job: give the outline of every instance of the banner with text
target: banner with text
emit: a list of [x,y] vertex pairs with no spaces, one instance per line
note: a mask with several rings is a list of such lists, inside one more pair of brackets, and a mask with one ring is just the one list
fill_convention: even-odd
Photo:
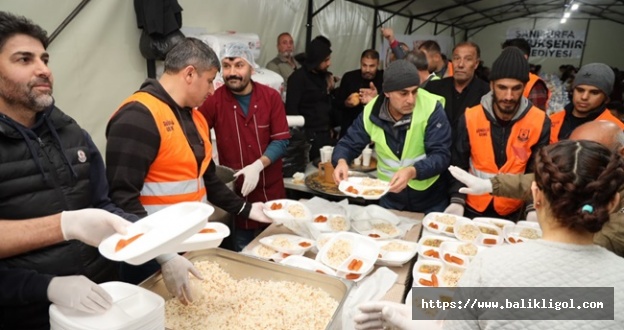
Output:
[[581,28],[564,28],[558,27],[554,28],[534,29],[530,29],[515,27],[510,27],[507,31],[507,39],[522,38],[527,39],[531,47],[531,58],[543,57],[562,58],[581,58],[583,49],[585,42],[585,29]]

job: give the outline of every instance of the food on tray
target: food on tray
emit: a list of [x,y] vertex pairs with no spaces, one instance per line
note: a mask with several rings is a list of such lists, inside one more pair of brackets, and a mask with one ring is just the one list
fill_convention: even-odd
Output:
[[436,274],[432,274],[431,276],[431,280],[427,280],[423,278],[421,278],[419,279],[419,283],[424,286],[437,287],[439,286],[438,278],[437,278]]
[[488,245],[495,245],[497,242],[497,240],[492,238],[487,238],[483,240],[483,244]]
[[362,179],[361,184],[361,185],[366,186],[377,186],[375,187],[383,186],[387,186],[388,184],[388,183],[378,179],[375,179],[366,177]]
[[510,243],[521,243],[524,241],[521,239],[514,239],[514,237],[509,237],[508,239]]
[[498,235],[498,233],[495,229],[481,226],[478,226],[480,231],[485,234],[494,235]]
[[426,256],[434,258],[439,258],[439,252],[432,249],[425,251],[423,254]]
[[422,273],[435,274],[436,274],[440,271],[441,267],[442,266],[437,265],[433,265],[425,264],[419,267],[418,271]]
[[197,281],[198,288],[203,294],[202,299],[196,299],[192,305],[184,306],[176,299],[169,299],[165,305],[164,326],[171,329],[273,329],[277,330],[306,329],[326,329],[339,303],[323,290],[304,284],[287,281],[269,281],[247,278],[239,280],[235,279],[216,263],[208,261],[199,261],[194,264],[206,279],[202,281]]
[[290,205],[287,209],[290,215],[294,216],[293,217],[298,219],[306,217],[305,216],[305,211],[303,206],[299,204],[292,204],[294,205]]
[[449,225],[449,226],[446,227],[445,232],[450,233],[448,234],[453,234],[454,232],[454,227]]
[[438,247],[442,244],[443,240],[439,239],[426,239],[423,243],[423,245],[434,247]]
[[318,216],[314,219],[315,224],[316,223],[323,223],[327,222],[328,218],[326,216],[320,215]]
[[456,219],[454,216],[450,215],[442,214],[444,215],[436,215],[435,218],[436,221],[446,225],[454,225],[456,221]]
[[368,234],[369,237],[374,238],[380,238],[381,236],[377,234],[373,233]]
[[507,225],[506,223],[496,222],[492,222],[492,224],[498,227],[502,230],[505,226],[506,225]]
[[366,189],[368,190],[364,190],[362,193],[363,196],[376,196],[380,195],[384,193],[384,190],[382,189]]
[[130,244],[143,235],[143,233],[141,233],[126,239],[120,239],[116,245],[115,250],[115,252],[117,252]]
[[304,242],[300,242],[298,245],[304,248],[310,247],[312,244],[308,242],[302,241]]
[[410,249],[410,247],[408,245],[393,241],[381,247],[381,249],[388,251],[396,251],[400,252],[409,251]]
[[331,238],[331,236],[326,236],[322,238],[317,240],[317,246],[320,250],[324,244],[328,242]]
[[360,274],[358,274],[350,273],[346,275],[345,278],[349,280],[355,280],[359,278],[360,276]]
[[350,186],[346,188],[346,192],[348,192],[353,194],[357,194],[360,192],[352,186]]
[[289,249],[295,248],[294,247],[293,243],[287,238],[285,237],[276,237],[276,238],[272,240],[271,245],[273,246]]
[[353,249],[350,241],[340,239],[335,241],[333,245],[329,248],[326,255],[329,265],[335,268],[339,266],[343,262],[351,255]]
[[539,238],[539,234],[537,230],[530,228],[522,228],[522,229],[519,234],[519,236],[529,239],[537,239]]
[[277,251],[263,245],[261,245],[256,251],[257,255],[263,258],[271,258]]
[[457,253],[469,256],[474,256],[476,255],[478,251],[477,246],[471,243],[461,244],[457,249]]
[[466,224],[459,227],[458,237],[461,239],[466,240],[472,241],[472,240],[476,239],[479,234],[479,229],[477,226],[470,224]]
[[459,265],[463,265],[464,263],[464,262],[461,258],[454,256],[453,256],[448,253],[447,252],[444,256],[444,260],[450,263],[454,263]]
[[270,209],[273,210],[279,210],[283,208],[283,205],[280,203],[273,203],[272,205],[271,203]]
[[348,270],[355,271],[359,271],[363,265],[363,260],[353,259],[349,264],[347,268]]
[[448,287],[456,287],[458,282],[463,274],[463,271],[459,269],[455,269],[449,268],[447,266],[447,270],[442,274],[442,278],[446,283]]
[[212,228],[205,228],[201,230],[200,229],[199,233],[217,233],[217,230],[216,230]]
[[432,282],[434,287],[439,287],[439,284],[438,279],[436,274],[432,274],[431,276]]
[[321,274],[326,274],[326,273],[322,271],[317,269],[317,270],[314,271]]
[[422,278],[420,278],[419,281],[420,284],[424,286],[433,286],[433,282]]
[[437,224],[433,222],[429,223],[428,227],[429,227],[433,229],[437,229],[435,230],[439,229],[439,228],[438,224]]
[[376,224],[372,224],[372,228],[382,232],[390,236],[392,236],[397,235],[399,231],[398,231],[397,227],[391,224],[387,223],[374,223]]
[[345,231],[348,229],[347,222],[345,218],[341,216],[333,216],[329,221],[329,225],[332,231]]

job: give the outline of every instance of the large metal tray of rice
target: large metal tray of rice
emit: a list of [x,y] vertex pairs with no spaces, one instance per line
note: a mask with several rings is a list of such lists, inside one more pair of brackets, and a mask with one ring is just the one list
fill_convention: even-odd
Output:
[[342,320],[342,306],[352,286],[348,281],[314,272],[270,262],[222,249],[217,248],[190,252],[185,255],[202,273],[204,281],[191,280],[194,303],[184,306],[167,291],[160,271],[139,285],[160,295],[166,300],[165,309],[165,327],[176,330],[197,329],[261,329],[284,330],[340,329]]

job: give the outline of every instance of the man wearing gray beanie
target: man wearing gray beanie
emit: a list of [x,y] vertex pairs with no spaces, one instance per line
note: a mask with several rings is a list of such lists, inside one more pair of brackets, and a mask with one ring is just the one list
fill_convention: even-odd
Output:
[[416,66],[404,60],[397,60],[392,62],[384,72],[383,83],[383,93],[369,102],[334,149],[332,159],[334,166],[334,180],[338,183],[343,180],[348,180],[349,165],[369,143],[374,142],[377,156],[377,175],[380,180],[388,182],[390,187],[389,192],[380,199],[380,206],[390,209],[427,213],[443,211],[448,203],[446,187],[443,180],[439,179],[450,163],[451,131],[442,103],[445,99],[419,88],[420,81]]
[[607,109],[606,105],[609,101],[609,96],[613,89],[615,78],[614,72],[608,65],[601,63],[591,63],[583,66],[576,75],[573,84],[573,93],[572,102],[565,106],[563,110],[553,114],[550,117],[552,123],[550,143],[556,142],[560,140],[567,139],[575,128],[587,122],[595,120],[605,120],[613,122],[624,129],[624,124]]
[[[548,144],[550,133],[550,122],[544,111],[536,107],[523,96],[524,87],[529,80],[529,64],[521,51],[515,47],[507,47],[493,63],[490,75],[490,92],[482,97],[480,105],[467,109],[459,121],[453,155],[453,165],[470,172],[480,178],[488,178],[500,173],[519,174],[530,172],[529,166],[539,148]],[[465,186],[460,181],[454,180],[451,185],[451,204],[444,212],[471,218],[478,217],[491,217],[518,220],[521,214],[523,201],[490,196],[489,194],[479,195],[463,194],[458,191]],[[531,212],[535,215],[532,207],[526,207]]]

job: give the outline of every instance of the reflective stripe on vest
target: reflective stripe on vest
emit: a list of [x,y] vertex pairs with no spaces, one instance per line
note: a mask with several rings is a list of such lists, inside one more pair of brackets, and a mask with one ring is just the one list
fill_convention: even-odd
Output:
[[139,197],[141,203],[149,214],[168,206],[181,202],[194,201],[206,201],[206,189],[204,184],[203,175],[210,164],[212,153],[212,146],[208,134],[209,130],[207,122],[197,109],[192,109],[192,119],[197,129],[199,136],[203,140],[205,149],[205,156],[199,169],[195,155],[178,120],[169,105],[149,94],[144,92],[137,92],[122,102],[120,109],[129,102],[138,102],[144,105],[152,115],[158,129],[160,138],[160,144],[158,152],[147,173]]
[[[507,161],[500,169],[497,167],[491,133],[491,123],[486,116],[482,104],[465,110],[466,122],[470,147],[470,172],[474,175],[484,179],[488,179],[498,174],[519,174],[525,172],[531,153],[531,148],[538,143],[546,116],[545,112],[534,106],[519,120],[513,124],[506,147]],[[483,212],[493,199],[495,211],[500,215],[504,216],[514,212],[522,206],[522,200],[499,197],[494,197],[488,193],[483,195],[467,195],[466,202],[470,207],[479,212]]]
[[[547,91],[547,95],[546,108],[548,108],[548,105],[550,101],[551,96],[551,92],[548,88],[546,83],[537,75],[532,73],[529,73],[529,80],[525,86],[525,88],[523,92],[523,97],[528,98],[531,91],[536,82],[541,81],[543,82],[546,87]],[[548,109],[544,109],[542,110],[546,110]]]
[[[559,136],[566,114],[566,110],[562,110],[553,114],[549,117],[551,121],[551,129],[550,142],[551,144],[559,141]],[[614,123],[624,130],[624,124],[616,117],[612,115],[609,109],[605,109],[595,120],[604,120],[609,121]]]
[[[426,158],[424,143],[426,128],[428,120],[435,109],[437,102],[444,103],[444,98],[440,96],[430,93],[423,89],[419,89],[416,97],[415,108],[413,112],[409,130],[408,129],[400,160],[387,145],[384,129],[376,125],[370,120],[372,110],[379,97],[375,98],[365,106],[363,117],[364,127],[373,142],[375,142],[375,150],[378,156],[377,173],[380,180],[389,181],[396,172],[402,168],[409,166],[413,166],[415,162]],[[421,191],[425,190],[433,184],[439,177],[439,175],[423,180],[410,180],[407,185],[412,189]]]

